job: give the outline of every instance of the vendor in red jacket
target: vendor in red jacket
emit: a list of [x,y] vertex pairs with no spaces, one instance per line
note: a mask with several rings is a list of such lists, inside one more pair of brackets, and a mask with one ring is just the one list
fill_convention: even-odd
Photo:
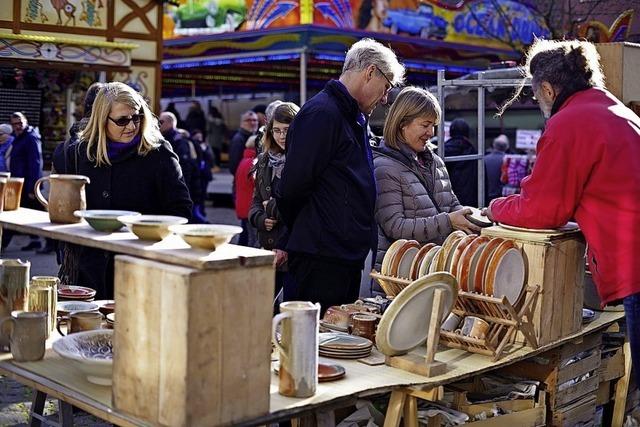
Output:
[[587,42],[538,40],[531,48],[527,56],[526,69],[530,76],[533,92],[547,121],[545,130],[537,145],[537,160],[531,175],[522,181],[520,194],[493,200],[486,214],[495,221],[530,228],[552,228],[561,226],[574,217],[584,234],[588,245],[587,255],[589,266],[603,304],[623,300],[637,382],[640,383],[640,262],[636,259],[640,254],[640,118],[604,88],[598,53],[593,45]]

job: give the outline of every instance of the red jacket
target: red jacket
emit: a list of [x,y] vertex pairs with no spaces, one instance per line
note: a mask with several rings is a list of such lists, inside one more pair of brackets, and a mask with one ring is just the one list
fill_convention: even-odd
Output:
[[603,304],[640,292],[640,262],[636,259],[640,254],[640,118],[607,91],[594,88],[573,94],[549,120],[537,147],[537,159],[532,174],[521,182],[521,194],[493,200],[490,206],[495,221],[531,228],[551,228],[563,225],[573,217],[577,221],[585,236],[588,246],[587,255],[591,271]]
[[252,166],[256,155],[256,150],[252,148],[245,148],[244,150],[243,157],[238,166],[235,176],[235,189],[236,195],[235,206],[237,217],[240,219],[248,219],[249,211],[251,205],[255,183],[255,178],[250,172]]

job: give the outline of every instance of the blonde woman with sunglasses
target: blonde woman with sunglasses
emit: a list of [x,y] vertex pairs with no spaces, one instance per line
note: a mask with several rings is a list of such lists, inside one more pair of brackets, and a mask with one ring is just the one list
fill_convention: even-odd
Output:
[[[144,214],[175,215],[190,219],[192,204],[177,157],[166,140],[162,138],[157,121],[142,96],[129,86],[119,82],[111,82],[104,85],[97,94],[88,122],[78,135],[78,141],[55,151],[53,162],[55,171],[59,173],[79,174],[89,176],[90,182],[86,189],[87,209],[107,209],[136,211]],[[96,288],[98,299],[110,299],[113,295],[113,256],[96,249],[68,246],[65,250],[60,275],[62,280],[69,285],[79,284]]]

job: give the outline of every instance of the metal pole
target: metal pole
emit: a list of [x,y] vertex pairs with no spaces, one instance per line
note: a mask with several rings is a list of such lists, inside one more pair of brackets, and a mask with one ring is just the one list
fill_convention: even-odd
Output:
[[[484,164],[485,142],[485,89],[484,85],[480,85],[478,88],[478,153],[479,157],[477,161],[478,191],[478,207],[484,207],[485,201],[485,177]],[[478,81],[484,82],[484,72],[478,72]]]
[[301,107],[306,101],[307,95],[307,53],[304,49],[300,54],[300,103]]
[[444,151],[444,136],[445,120],[444,116],[445,108],[444,87],[445,77],[445,69],[437,70],[437,83],[438,87],[437,91],[438,101],[441,109],[441,113],[438,128],[438,155],[443,159],[445,158]]

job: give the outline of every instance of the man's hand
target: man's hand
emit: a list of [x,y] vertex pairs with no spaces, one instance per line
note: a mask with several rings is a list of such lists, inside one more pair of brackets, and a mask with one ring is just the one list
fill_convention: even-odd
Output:
[[277,220],[269,218],[266,218],[264,222],[265,228],[267,231],[271,231],[277,223]]
[[466,215],[470,215],[473,211],[469,208],[464,208],[454,212],[448,213],[451,224],[454,230],[460,230],[468,234],[478,234],[480,231],[480,227],[470,222],[466,217]]

